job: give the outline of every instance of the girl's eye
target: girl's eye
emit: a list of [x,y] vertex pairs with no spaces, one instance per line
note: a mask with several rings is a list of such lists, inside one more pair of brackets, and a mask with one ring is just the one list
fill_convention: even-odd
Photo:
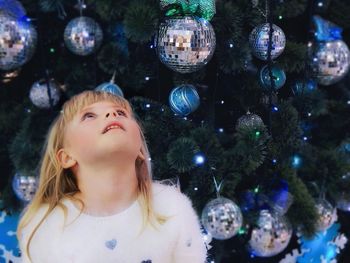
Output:
[[117,110],[117,112],[119,115],[121,111],[121,115],[122,113],[126,118],[127,115],[125,111],[123,110]]
[[94,116],[94,114],[90,112],[88,112],[84,114],[82,118],[84,121],[84,119],[89,118]]

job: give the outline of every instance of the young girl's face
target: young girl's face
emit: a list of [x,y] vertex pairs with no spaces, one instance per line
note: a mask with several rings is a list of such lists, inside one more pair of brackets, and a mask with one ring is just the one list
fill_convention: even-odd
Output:
[[139,126],[135,119],[132,117],[132,113],[121,107],[121,106],[109,101],[101,101],[92,104],[84,108],[76,114],[70,123],[66,127],[64,139],[64,147],[68,150],[71,155],[80,165],[85,163],[91,165],[91,162],[106,161],[118,155],[126,160],[135,160],[140,152],[142,143],[140,133]]

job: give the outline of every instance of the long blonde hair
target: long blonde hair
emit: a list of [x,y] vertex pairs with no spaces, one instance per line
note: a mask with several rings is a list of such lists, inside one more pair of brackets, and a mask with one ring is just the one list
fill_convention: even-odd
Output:
[[157,214],[153,209],[151,192],[152,188],[152,171],[149,152],[141,123],[133,113],[132,107],[127,100],[122,97],[105,92],[97,91],[85,91],[74,96],[63,105],[63,109],[59,115],[54,121],[51,126],[48,133],[43,150],[44,150],[41,161],[39,184],[36,192],[32,200],[23,211],[17,229],[17,237],[20,241],[22,229],[29,224],[31,220],[44,204],[48,206],[48,210],[29,236],[28,242],[25,247],[27,254],[30,259],[29,250],[29,245],[35,233],[44,220],[45,220],[53,209],[57,206],[63,209],[65,221],[67,217],[67,208],[60,200],[65,197],[82,203],[82,212],[84,208],[84,204],[81,199],[76,199],[73,195],[79,190],[76,178],[70,169],[63,169],[58,160],[56,155],[59,149],[63,148],[64,136],[64,132],[67,125],[74,117],[78,113],[85,107],[94,103],[102,101],[109,101],[115,103],[127,110],[138,123],[142,142],[141,150],[145,158],[141,160],[137,159],[135,162],[136,171],[138,182],[138,200],[142,208],[143,222],[143,230],[149,222],[154,226],[165,223],[168,217]]

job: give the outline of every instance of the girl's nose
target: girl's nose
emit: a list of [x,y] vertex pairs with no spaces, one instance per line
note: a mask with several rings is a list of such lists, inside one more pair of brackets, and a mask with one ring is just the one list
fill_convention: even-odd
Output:
[[117,115],[115,111],[111,112],[109,112],[106,114],[106,118],[108,118],[110,116],[115,116],[113,117],[117,116]]

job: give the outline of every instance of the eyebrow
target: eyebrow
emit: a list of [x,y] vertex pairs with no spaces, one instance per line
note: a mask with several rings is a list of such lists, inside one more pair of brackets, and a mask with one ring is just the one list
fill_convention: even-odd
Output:
[[[86,108],[81,111],[80,111],[79,115],[81,115],[86,112],[90,111],[94,109],[94,107],[90,107]],[[114,108],[123,109],[129,114],[130,114],[128,110],[120,105],[116,105],[112,107]]]

